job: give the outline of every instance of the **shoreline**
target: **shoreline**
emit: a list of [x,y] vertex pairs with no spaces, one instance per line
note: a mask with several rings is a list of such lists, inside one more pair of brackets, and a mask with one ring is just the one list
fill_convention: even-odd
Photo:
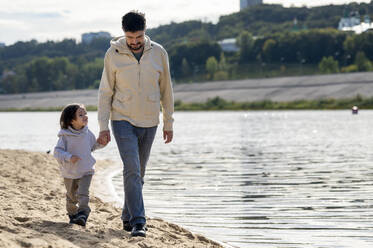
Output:
[[96,163],[96,168],[94,178],[91,185],[91,190],[92,194],[99,198],[103,201],[112,204],[114,207],[121,208],[120,204],[121,200],[116,193],[114,186],[112,182],[112,179],[120,170],[117,165],[114,161],[106,160],[98,160]]
[[[102,168],[96,169],[93,181],[91,187],[92,194],[99,198],[103,201],[112,205],[117,208],[122,208],[122,206],[119,202],[123,201],[118,196],[114,188],[114,185],[112,179],[117,174],[122,172],[122,168],[118,168],[118,164],[113,161],[109,160],[98,160],[96,165]],[[212,241],[217,243],[227,248],[234,248],[229,245],[216,240],[211,239]],[[159,219],[163,221],[169,222],[160,218],[147,215],[147,218],[154,219]],[[106,187],[102,187],[103,183]],[[196,234],[191,231],[191,233]],[[104,188],[108,190],[104,190]]]
[[[355,73],[347,73],[324,75],[270,78],[264,79],[248,79],[225,81],[214,81],[199,83],[186,83],[173,85],[175,102],[183,103],[179,107],[184,107],[188,110],[194,110],[195,106],[201,106],[209,100],[218,97],[229,103],[233,101],[237,104],[228,108],[237,108],[240,103],[245,110],[248,107],[253,109],[264,108],[269,109],[269,105],[258,106],[258,103],[286,104],[286,107],[290,108],[289,103],[294,103],[302,101],[307,102],[321,102],[332,99],[339,100],[356,98],[356,96],[360,96],[364,98],[373,98],[373,72],[357,72]],[[16,111],[25,110],[57,109],[59,110],[68,103],[75,102],[80,102],[87,106],[98,106],[97,89],[80,89],[74,90],[8,94],[0,94],[0,110]],[[321,109],[323,107],[311,105],[307,108],[317,108]],[[373,108],[373,104],[369,105]],[[297,108],[302,107],[298,105]]]
[[[158,218],[148,218],[148,230],[146,238],[136,237],[130,237],[130,234],[122,230],[122,224],[120,219],[121,209],[114,207],[111,203],[105,202],[98,196],[100,193],[97,186],[108,180],[110,165],[110,161],[99,161],[97,168],[98,174],[95,181],[96,186],[92,186],[92,194],[90,202],[92,212],[85,228],[75,225],[68,224],[65,208],[65,197],[62,177],[59,173],[58,165],[53,156],[40,152],[32,152],[20,150],[0,150],[0,164],[2,168],[0,172],[0,247],[62,247],[104,247],[108,248],[125,247],[224,247],[219,243],[211,240],[201,235],[193,233],[181,227]],[[110,196],[110,192],[103,198]]]
[[[353,106],[357,106],[362,109],[373,109],[373,97],[365,97],[361,95],[357,95],[350,98],[342,98],[338,99],[330,98],[325,98],[309,100],[279,101],[266,100],[249,102],[244,102],[228,101],[220,97],[209,98],[206,102],[198,103],[199,102],[192,103],[188,103],[177,100],[174,105],[176,111],[255,111],[265,111],[296,110],[350,110]],[[34,107],[7,108],[1,107],[1,101],[0,103],[0,113],[15,112],[60,112],[63,106],[55,107]],[[87,111],[97,111],[97,105],[86,105]]]

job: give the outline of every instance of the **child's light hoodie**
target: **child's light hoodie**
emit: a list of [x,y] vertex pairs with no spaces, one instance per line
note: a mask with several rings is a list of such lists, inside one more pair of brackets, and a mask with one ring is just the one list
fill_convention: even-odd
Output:
[[[80,178],[86,175],[94,175],[95,165],[94,167],[96,161],[93,157],[91,153],[93,150],[104,147],[97,143],[94,135],[86,126],[80,130],[76,130],[70,127],[67,129],[61,129],[58,134],[59,139],[55,148],[54,149],[54,156],[57,160],[60,166],[61,175],[65,178],[75,179]],[[70,162],[72,155],[78,156],[80,160],[74,164]]]

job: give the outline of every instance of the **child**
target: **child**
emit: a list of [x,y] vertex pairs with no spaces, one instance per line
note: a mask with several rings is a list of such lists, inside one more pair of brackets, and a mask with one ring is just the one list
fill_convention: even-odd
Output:
[[77,224],[82,226],[86,225],[87,219],[90,213],[89,200],[89,188],[94,172],[94,165],[96,161],[91,154],[93,150],[104,147],[97,143],[94,134],[88,128],[88,119],[85,107],[81,104],[68,104],[61,113],[60,122],[61,129],[58,134],[59,139],[54,150],[54,156],[60,165],[60,169],[64,182],[67,191],[66,196],[66,207],[68,215],[70,219],[70,224]]

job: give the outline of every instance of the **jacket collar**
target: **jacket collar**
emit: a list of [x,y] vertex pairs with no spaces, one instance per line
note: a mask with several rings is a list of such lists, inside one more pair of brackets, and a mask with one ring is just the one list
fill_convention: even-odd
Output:
[[67,129],[61,129],[58,134],[59,138],[61,136],[78,136],[86,134],[88,131],[88,126],[86,126],[83,128],[79,130],[77,130],[73,129],[70,125]]
[[[132,51],[128,48],[125,36],[120,36],[112,39],[110,43],[113,48],[119,53],[130,54],[132,54]],[[144,52],[149,50],[152,49],[152,46],[150,38],[146,35],[145,36],[145,41],[144,48]]]

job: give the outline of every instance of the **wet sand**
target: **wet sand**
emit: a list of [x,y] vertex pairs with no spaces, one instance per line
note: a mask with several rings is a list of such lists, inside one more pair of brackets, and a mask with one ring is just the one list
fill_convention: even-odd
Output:
[[[90,204],[92,209],[86,228],[66,223],[68,219],[65,212],[65,201],[63,181],[59,174],[58,165],[52,155],[35,152],[29,152],[18,150],[0,150],[0,247],[46,247],[103,247],[108,248],[117,247],[222,247],[221,245],[202,236],[191,232],[177,225],[155,218],[148,218],[148,230],[146,238],[138,237],[132,238],[128,232],[123,231],[120,218],[121,210],[93,195],[98,194],[105,180],[103,175],[95,175],[93,184]],[[97,163],[97,169],[99,173],[103,172],[110,164],[107,160]],[[106,197],[111,198],[108,190]]]

